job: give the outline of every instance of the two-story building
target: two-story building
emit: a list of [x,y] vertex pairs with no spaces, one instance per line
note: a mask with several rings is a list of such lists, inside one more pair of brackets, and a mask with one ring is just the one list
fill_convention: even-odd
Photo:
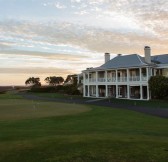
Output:
[[110,54],[105,52],[105,63],[99,67],[93,68],[88,68],[82,72],[83,76],[83,97],[90,97],[103,98],[110,97],[130,99],[149,100],[150,98],[150,93],[149,88],[148,81],[151,76],[158,75],[163,75],[168,77],[168,54],[151,56],[151,50],[149,46],[145,46],[144,51],[145,56],[143,57],[137,54],[124,55],[118,54],[117,56],[110,60]]

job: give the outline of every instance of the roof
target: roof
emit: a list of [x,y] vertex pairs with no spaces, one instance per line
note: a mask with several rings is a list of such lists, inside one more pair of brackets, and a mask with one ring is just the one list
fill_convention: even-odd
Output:
[[152,63],[153,62],[157,64],[168,64],[168,54],[161,54],[163,55],[159,55],[151,56]]
[[140,56],[136,54],[133,54],[129,55],[119,55],[112,59],[107,62],[101,66],[97,68],[94,68],[98,70],[99,69],[113,69],[122,68],[135,67],[139,67],[148,65],[149,64],[145,63],[143,57]]
[[115,57],[99,67],[95,68],[88,68],[87,71],[100,70],[110,69],[127,68],[135,67],[150,66],[152,65],[153,66],[157,64],[162,66],[164,64],[168,64],[168,54],[161,55],[151,56],[151,61],[152,63],[150,64],[145,62],[145,58],[140,56],[141,55],[135,54],[131,54],[129,55],[119,55]]

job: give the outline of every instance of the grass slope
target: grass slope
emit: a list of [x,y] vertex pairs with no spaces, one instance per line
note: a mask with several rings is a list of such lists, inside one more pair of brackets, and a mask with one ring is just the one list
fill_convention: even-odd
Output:
[[[54,115],[54,109],[46,109],[52,113],[46,117],[36,117],[32,118],[29,116],[15,120],[7,118],[0,121],[0,161],[5,162],[41,162],[46,161],[67,162],[89,162],[93,161],[100,162],[104,161],[115,162],[133,162],[131,161],[140,162],[167,162],[168,158],[168,120],[160,118],[154,117],[131,111],[100,107],[87,105],[86,111],[82,113],[81,112],[74,114],[62,114],[63,116]],[[55,109],[60,108],[68,111],[68,110],[72,105],[61,103],[52,103],[48,102],[49,105],[44,105],[43,109],[51,104],[55,104]],[[18,106],[9,106],[10,109],[13,109],[19,113],[22,112],[18,108],[20,103],[25,102],[25,106],[29,102],[21,99],[17,99]],[[3,107],[1,104],[0,109],[0,118],[3,118],[4,114],[2,116]],[[2,100],[1,98],[0,103],[4,102],[9,103],[8,99]],[[45,102],[40,102],[39,110],[43,103]],[[80,105],[75,105],[80,109]]]

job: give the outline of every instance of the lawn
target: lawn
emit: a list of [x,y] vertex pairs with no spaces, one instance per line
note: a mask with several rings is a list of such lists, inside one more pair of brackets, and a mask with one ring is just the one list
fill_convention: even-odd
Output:
[[0,95],[0,161],[5,162],[55,162],[107,162],[105,161],[114,162],[143,162],[168,162],[168,120],[156,117],[146,115],[132,111],[88,105],[83,105],[47,102],[26,100],[16,97],[8,95],[6,99]]

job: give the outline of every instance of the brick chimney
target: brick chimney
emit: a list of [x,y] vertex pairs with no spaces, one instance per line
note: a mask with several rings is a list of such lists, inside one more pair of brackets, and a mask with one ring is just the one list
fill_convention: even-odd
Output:
[[105,53],[104,57],[105,55],[105,63],[109,61],[110,59],[110,53]]
[[150,65],[151,61],[151,48],[149,46],[145,46],[144,49],[145,58],[145,62],[149,63]]

